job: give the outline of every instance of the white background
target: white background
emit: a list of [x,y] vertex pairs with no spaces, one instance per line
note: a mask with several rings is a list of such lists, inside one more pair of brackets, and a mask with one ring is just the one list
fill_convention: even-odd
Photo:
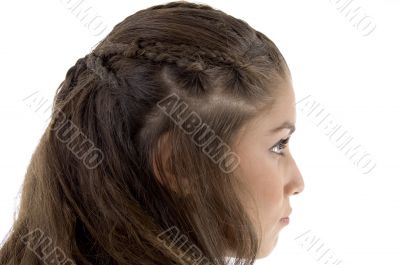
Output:
[[[293,210],[290,224],[281,231],[277,246],[270,256],[255,264],[336,264],[370,264],[400,265],[400,242],[399,147],[399,94],[400,30],[400,1],[335,0],[273,1],[201,1],[243,20],[273,40],[282,52],[291,69],[296,97],[298,102],[296,130],[291,141],[291,149],[305,180],[305,189],[302,194],[291,199]],[[45,114],[41,113],[45,108],[36,111],[37,105],[29,105],[24,99],[35,93],[41,97],[46,106],[50,105],[56,89],[65,76],[67,70],[81,57],[85,55],[121,20],[139,10],[165,1],[104,1],[84,0],[84,7],[91,7],[91,17],[98,15],[104,28],[101,32],[89,27],[70,8],[73,1],[42,1],[8,1],[1,4],[0,19],[1,30],[0,147],[0,242],[11,226],[18,201],[18,193],[32,154],[47,124]],[[368,156],[376,166],[368,173],[345,154],[327,134],[331,126],[339,126]],[[319,104],[320,117],[307,113],[311,103]],[[350,22],[345,13],[358,8],[361,16]],[[361,29],[369,20],[376,28],[368,35]],[[347,10],[337,9],[346,2],[350,2]],[[363,25],[355,26],[364,16]],[[321,115],[327,116],[326,120],[321,123]],[[310,105],[303,105],[305,97]]]

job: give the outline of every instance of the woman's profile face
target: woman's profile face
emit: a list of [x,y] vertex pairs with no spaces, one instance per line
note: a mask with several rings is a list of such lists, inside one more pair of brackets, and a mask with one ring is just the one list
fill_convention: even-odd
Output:
[[289,137],[291,133],[291,128],[286,128],[276,129],[282,126],[294,126],[296,121],[295,98],[293,89],[290,81],[285,81],[278,90],[273,107],[267,112],[261,114],[245,128],[239,137],[235,150],[236,154],[240,157],[240,162],[239,166],[236,170],[247,191],[241,198],[246,208],[256,225],[256,229],[262,229],[257,231],[261,237],[261,243],[257,258],[261,258],[267,256],[273,249],[276,244],[279,232],[286,224],[281,218],[289,216],[292,211],[289,200],[290,196],[301,192],[304,188],[304,184],[302,176],[293,158],[290,153],[288,146],[279,142]]

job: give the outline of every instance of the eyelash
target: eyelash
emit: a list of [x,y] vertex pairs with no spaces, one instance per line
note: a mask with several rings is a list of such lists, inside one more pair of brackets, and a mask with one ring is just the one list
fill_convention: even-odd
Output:
[[285,139],[282,139],[269,150],[276,154],[281,156],[285,156],[284,155],[283,153],[273,151],[275,147],[277,147],[281,149],[281,150],[285,148],[286,148],[287,144],[289,141],[290,137],[289,137]]

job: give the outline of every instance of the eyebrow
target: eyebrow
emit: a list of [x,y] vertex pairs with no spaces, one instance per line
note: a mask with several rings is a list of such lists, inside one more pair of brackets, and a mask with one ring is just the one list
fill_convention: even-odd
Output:
[[276,133],[281,130],[286,129],[290,129],[289,135],[291,135],[294,131],[295,133],[296,128],[294,124],[290,122],[286,121],[283,124],[278,127],[275,128],[270,131],[272,133]]

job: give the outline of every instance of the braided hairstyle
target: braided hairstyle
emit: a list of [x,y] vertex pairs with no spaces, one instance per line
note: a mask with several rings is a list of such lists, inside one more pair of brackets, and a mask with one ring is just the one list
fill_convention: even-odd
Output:
[[[259,245],[259,238],[236,193],[241,181],[234,171],[221,170],[221,164],[227,156],[219,152],[234,146],[236,137],[247,121],[261,110],[272,106],[277,84],[290,76],[287,64],[275,44],[263,34],[255,30],[245,22],[207,5],[178,1],[155,6],[139,11],[120,22],[89,54],[78,60],[69,70],[56,92],[51,121],[34,154],[25,178],[19,215],[12,232],[0,251],[0,264],[42,264],[43,260],[26,248],[26,243],[36,239],[27,237],[24,244],[20,237],[38,228],[62,249],[67,263],[68,257],[77,264],[226,264],[225,256],[230,253],[244,264],[253,264]],[[94,147],[101,155],[88,157]],[[76,136],[69,142],[64,141],[73,131]],[[167,237],[159,240],[167,232]]]

